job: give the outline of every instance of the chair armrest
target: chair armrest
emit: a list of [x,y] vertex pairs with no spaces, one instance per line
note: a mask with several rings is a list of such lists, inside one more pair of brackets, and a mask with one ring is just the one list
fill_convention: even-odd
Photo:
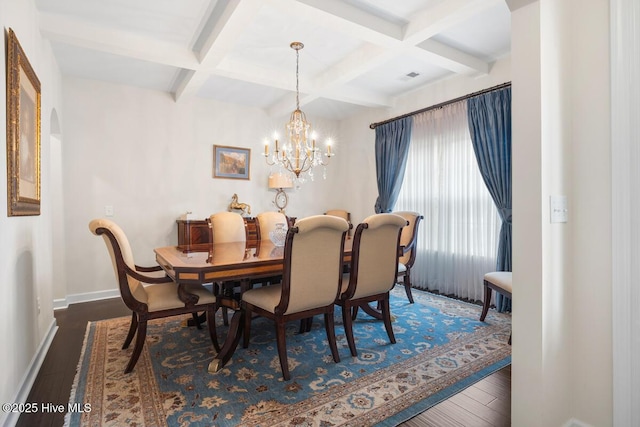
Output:
[[131,269],[130,267],[125,264],[124,266],[127,274],[136,279],[144,283],[150,284],[165,283],[174,281],[170,277],[166,275],[162,277],[158,277],[148,276],[141,274],[135,270]]
[[146,267],[135,265],[135,269],[136,271],[145,272],[153,272],[162,270],[162,268],[160,266]]
[[404,255],[415,247],[417,239],[414,236],[408,244],[404,246],[400,246],[401,254],[399,255]]

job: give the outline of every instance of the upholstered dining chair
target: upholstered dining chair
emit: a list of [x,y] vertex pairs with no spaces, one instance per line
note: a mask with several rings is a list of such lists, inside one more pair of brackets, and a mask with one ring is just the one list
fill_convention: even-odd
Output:
[[128,240],[122,229],[113,221],[106,219],[95,219],[90,222],[89,227],[92,233],[103,237],[110,255],[122,299],[127,307],[133,311],[129,330],[122,348],[127,349],[135,335],[136,340],[133,352],[124,373],[128,373],[132,371],[142,351],[146,338],[147,322],[154,319],[185,314],[191,314],[195,319],[198,312],[206,312],[208,328],[211,340],[216,351],[220,351],[215,325],[216,299],[214,295],[201,285],[187,285],[180,299],[178,286],[169,276],[156,274],[162,270],[160,266],[150,267],[142,267],[135,264],[132,251]]
[[324,320],[327,337],[333,358],[336,363],[340,361],[336,341],[334,327],[334,302],[338,295],[342,278],[342,270],[345,236],[349,226],[345,219],[323,215],[316,215],[298,220],[294,227],[289,228],[284,248],[283,275],[281,284],[255,288],[243,293],[241,305],[244,311],[244,336],[243,345],[246,349],[249,345],[251,322],[253,313],[271,319],[275,322],[278,352],[284,380],[290,380],[286,345],[285,326],[287,322],[312,317],[317,314],[324,314]]
[[[484,298],[483,307],[480,318],[480,321],[484,321],[491,305],[492,293],[493,289],[507,298],[512,298],[512,291],[513,287],[512,282],[512,272],[506,271],[498,271],[496,272],[490,272],[485,274],[483,283],[484,285]],[[512,339],[510,335],[508,343],[511,344]]]
[[346,220],[350,226],[350,228],[348,232],[348,236],[351,237],[351,225],[352,225],[350,212],[340,209],[334,209],[330,210],[326,210],[325,215],[336,216],[342,218]]
[[275,229],[277,223],[283,223],[285,228],[288,228],[289,223],[288,219],[285,214],[279,212],[271,211],[260,212],[255,218],[256,226],[256,231],[258,240],[270,238],[270,232]]
[[[247,238],[247,231],[246,224],[243,217],[239,214],[235,212],[222,211],[213,214],[208,218],[210,235],[210,241],[214,243],[241,242],[246,242]],[[239,281],[231,281],[227,282],[217,282],[215,286],[220,288],[219,292],[229,294],[233,294],[233,288],[241,285]],[[228,326],[228,309],[223,306],[223,323]]]
[[[353,328],[353,322],[359,306],[367,313],[383,320],[385,328],[391,343],[396,342],[392,327],[389,300],[389,293],[396,283],[399,253],[399,243],[402,229],[407,225],[407,220],[398,215],[384,213],[370,216],[364,219],[356,228],[353,244],[350,270],[348,274],[348,280],[343,280],[340,296],[335,302],[342,307],[342,314],[345,333],[352,357],[357,356]],[[376,312],[368,304],[375,301],[380,312]]]
[[423,216],[416,212],[404,211],[398,211],[393,213],[406,219],[409,223],[407,227],[403,228],[400,240],[400,244],[403,250],[399,259],[398,272],[398,277],[403,279],[403,283],[405,288],[405,292],[410,303],[414,302],[411,290],[412,289],[411,276],[411,270],[414,264],[416,258],[418,237],[418,228]]
[[223,211],[212,214],[209,219],[211,236],[211,240],[213,243],[236,242],[245,242],[247,239],[247,234],[246,225],[244,219],[239,213]]
[[[266,211],[258,214],[255,218],[257,237],[259,241],[263,239],[268,240],[270,239],[270,232],[276,228],[276,224],[284,224],[284,229],[287,230],[289,226],[289,220],[286,215],[280,212],[270,211]],[[280,282],[281,276],[279,275],[256,280],[256,282],[268,285]]]

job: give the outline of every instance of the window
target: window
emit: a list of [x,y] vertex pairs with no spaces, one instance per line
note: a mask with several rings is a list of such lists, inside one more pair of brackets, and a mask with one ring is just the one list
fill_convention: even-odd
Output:
[[414,116],[411,141],[403,184],[394,211],[406,210],[420,212],[424,217],[419,230],[417,259],[412,270],[412,283],[418,287],[473,300],[483,300],[483,277],[486,272],[495,271],[498,240],[501,224],[496,208],[479,172],[469,133],[467,119],[466,100]]

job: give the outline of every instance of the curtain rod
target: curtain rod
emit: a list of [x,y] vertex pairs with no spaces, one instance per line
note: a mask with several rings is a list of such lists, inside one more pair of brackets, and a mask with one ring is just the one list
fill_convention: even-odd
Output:
[[408,113],[389,119],[379,122],[370,124],[370,129],[375,129],[377,126],[385,124],[404,118],[422,113],[428,111],[440,108],[453,103],[467,99],[471,97],[479,95],[496,90],[511,86],[511,82],[506,82],[501,84],[469,94],[447,101],[428,107]]

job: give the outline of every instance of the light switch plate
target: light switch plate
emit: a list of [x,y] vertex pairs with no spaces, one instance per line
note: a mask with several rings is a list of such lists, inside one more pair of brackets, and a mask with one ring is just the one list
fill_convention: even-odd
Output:
[[551,195],[550,198],[550,223],[566,223],[568,220],[568,216],[567,197],[563,195]]
[[105,208],[105,216],[110,217],[112,217],[114,214],[114,210],[112,205],[106,205]]

